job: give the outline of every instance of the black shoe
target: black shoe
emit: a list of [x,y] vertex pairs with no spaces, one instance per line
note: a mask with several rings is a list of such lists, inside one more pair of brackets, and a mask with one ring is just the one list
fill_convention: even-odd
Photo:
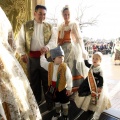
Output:
[[55,114],[52,118],[51,120],[57,120],[61,117],[61,113],[55,113]]
[[63,115],[63,120],[69,120],[68,116]]

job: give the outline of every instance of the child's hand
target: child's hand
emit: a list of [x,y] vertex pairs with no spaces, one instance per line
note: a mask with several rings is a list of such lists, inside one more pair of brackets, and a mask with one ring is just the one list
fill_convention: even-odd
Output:
[[100,92],[101,94],[102,89],[103,88],[98,87],[97,89],[99,94]]
[[41,56],[45,56],[45,53],[42,53]]
[[72,94],[71,90],[66,90],[66,95],[69,96]]

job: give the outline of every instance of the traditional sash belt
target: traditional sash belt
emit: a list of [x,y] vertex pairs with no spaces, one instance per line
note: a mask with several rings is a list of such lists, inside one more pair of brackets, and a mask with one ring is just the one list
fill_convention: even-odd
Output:
[[63,40],[59,42],[59,45],[63,45],[65,43],[71,43],[71,39],[67,39],[69,40]]
[[97,90],[97,87],[94,76],[93,75],[93,74],[91,67],[88,73],[88,81],[91,92],[91,96],[92,100],[91,98],[92,101],[91,101],[95,106],[97,104],[97,100],[98,100],[100,95]]
[[39,58],[41,55],[40,51],[30,51],[29,56],[33,58]]

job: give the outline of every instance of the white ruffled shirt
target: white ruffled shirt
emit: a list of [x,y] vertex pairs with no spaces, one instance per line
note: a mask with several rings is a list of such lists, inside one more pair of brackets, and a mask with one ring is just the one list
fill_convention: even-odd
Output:
[[[41,48],[45,46],[44,44],[43,28],[43,23],[37,23],[34,19],[34,29],[32,37],[31,46],[30,50],[33,51],[40,51]],[[22,25],[22,26],[19,33],[18,37],[16,41],[17,51],[20,55],[24,55],[25,53],[25,48],[22,47],[24,47],[23,44],[25,44],[25,36],[24,25]],[[46,46],[47,48],[48,46],[49,50],[56,47],[57,45],[57,32],[56,28],[53,27],[52,30],[52,34],[51,38],[49,42]]]

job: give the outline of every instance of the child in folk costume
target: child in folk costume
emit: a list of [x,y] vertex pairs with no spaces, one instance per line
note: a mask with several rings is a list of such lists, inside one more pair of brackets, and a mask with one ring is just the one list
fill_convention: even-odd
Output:
[[55,48],[50,50],[51,57],[53,60],[53,62],[48,62],[44,56],[43,54],[40,60],[41,65],[44,69],[48,70],[48,84],[49,90],[50,92],[55,91],[54,94],[55,98],[54,99],[56,111],[55,115],[52,118],[52,120],[57,120],[61,115],[61,106],[62,104],[63,112],[63,120],[68,120],[68,108],[69,96],[71,95],[72,85],[72,77],[71,72],[69,68],[65,62],[64,64],[64,52],[61,46],[59,46]]
[[102,54],[101,52],[97,52],[93,54],[92,61],[93,64],[89,64],[88,59],[87,61],[87,56],[84,56],[85,61],[84,59],[85,64],[89,69],[90,67],[88,74],[88,76],[80,86],[79,85],[78,93],[75,98],[75,102],[77,106],[78,107],[82,109],[83,111],[92,110],[90,111],[95,111],[93,115],[93,118],[90,120],[98,120],[100,116],[100,115],[103,111],[103,110],[107,109],[111,107],[111,105],[108,95],[107,90],[105,86],[105,82],[103,76],[103,71],[100,64],[101,64],[102,58]]

